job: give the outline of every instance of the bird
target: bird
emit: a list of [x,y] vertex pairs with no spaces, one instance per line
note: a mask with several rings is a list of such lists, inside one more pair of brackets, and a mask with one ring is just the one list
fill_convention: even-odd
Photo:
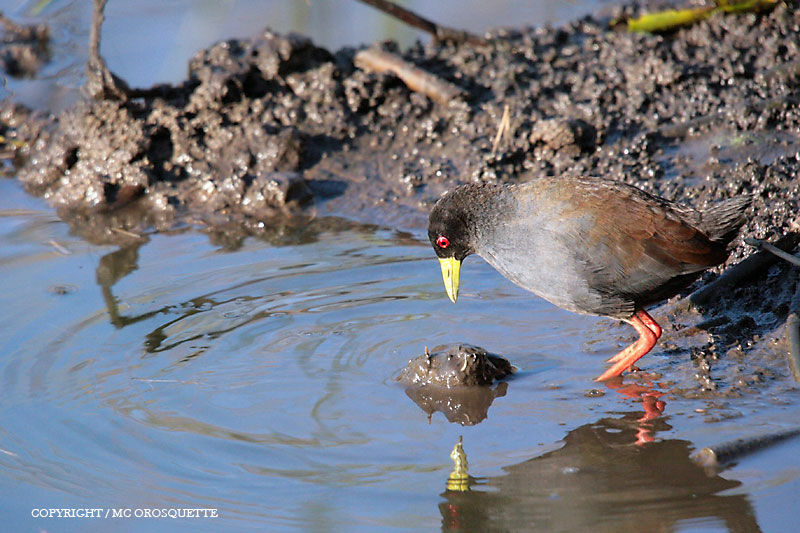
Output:
[[646,311],[647,307],[672,297],[691,284],[707,269],[726,262],[752,199],[748,195],[737,196],[714,204],[701,211],[654,195],[626,183],[608,178],[580,176],[552,176],[511,184],[472,183],[460,186],[444,194],[435,204],[429,215],[428,236],[438,258],[447,295],[454,304],[459,296],[461,262],[472,253],[480,256],[505,277],[517,285],[568,311],[622,320],[633,326],[640,338],[606,361],[613,364],[595,380],[604,381],[620,375],[654,347],[663,329]]

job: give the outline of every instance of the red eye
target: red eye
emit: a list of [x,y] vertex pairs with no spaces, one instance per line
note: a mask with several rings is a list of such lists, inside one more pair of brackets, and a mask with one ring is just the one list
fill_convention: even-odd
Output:
[[438,246],[443,249],[447,248],[449,246],[450,242],[447,238],[443,236],[439,236],[436,241],[437,246]]

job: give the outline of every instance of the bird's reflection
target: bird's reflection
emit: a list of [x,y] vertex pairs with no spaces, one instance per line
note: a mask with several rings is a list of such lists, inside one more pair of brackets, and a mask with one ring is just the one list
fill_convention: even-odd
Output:
[[[693,447],[689,441],[673,439],[641,443],[642,414],[636,411],[617,418],[604,418],[571,431],[567,435],[561,448],[504,468],[505,475],[486,478],[478,485],[492,490],[445,491],[439,504],[443,531],[674,531],[684,524],[694,522],[726,527],[731,531],[760,531],[753,508],[745,495],[722,493],[740,485],[738,481],[727,480],[717,475],[711,476],[689,459]],[[662,417],[649,419],[651,436],[671,428]]]
[[631,382],[625,383],[622,376],[618,376],[605,381],[605,385],[610,389],[625,397],[640,400],[644,412],[642,416],[637,420],[638,424],[636,444],[642,444],[654,441],[653,421],[662,416],[666,407],[666,402],[660,399],[665,393],[657,389],[657,384],[645,374],[638,374],[644,381],[636,383]]

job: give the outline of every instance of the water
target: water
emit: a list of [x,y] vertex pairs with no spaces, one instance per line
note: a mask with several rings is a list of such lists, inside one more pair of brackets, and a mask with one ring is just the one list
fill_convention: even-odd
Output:
[[[657,347],[641,366],[664,374],[666,383],[626,379],[627,388],[600,387],[591,380],[604,369],[602,361],[631,339],[632,331],[604,319],[578,316],[559,310],[515,287],[477,258],[465,261],[458,305],[447,301],[436,262],[421,227],[409,233],[334,219],[317,220],[296,233],[288,229],[227,247],[197,228],[187,227],[120,246],[90,244],[75,235],[43,201],[27,196],[12,179],[0,179],[0,451],[2,531],[303,530],[340,531],[426,530],[669,531],[792,531],[800,476],[797,440],[780,444],[711,476],[689,461],[689,454],[703,446],[791,426],[799,421],[798,390],[781,377],[736,399],[664,394],[664,413],[652,413],[656,396],[693,369],[685,353],[673,358]],[[420,409],[393,379],[407,360],[438,344],[469,342],[505,356],[519,369],[476,426],[462,426]],[[178,76],[173,66],[123,60],[152,9],[110,2],[109,26],[122,41],[103,41],[110,66],[140,86]],[[51,17],[71,22],[55,32],[74,45],[58,49],[52,79],[10,84],[19,96],[57,106],[78,66],[76,37],[86,30],[73,2],[51,2]],[[448,454],[462,435],[473,481],[470,492],[446,492],[446,482],[453,465]],[[198,519],[114,518],[113,511],[214,508],[219,517]],[[101,518],[33,518],[32,511],[44,508],[100,508]],[[146,42],[169,48],[188,39],[163,32]],[[242,32],[208,33],[196,49],[218,38],[252,34],[242,26]],[[202,3],[199,18],[219,3]],[[167,7],[182,13],[188,4],[176,2]],[[372,39],[359,34],[348,45]],[[247,3],[230,3],[232,14]],[[230,30],[231,18],[217,25]],[[291,9],[309,9],[304,1]]]
[[[0,207],[3,292],[0,432],[4,521],[11,530],[86,530],[171,528],[238,528],[339,530],[478,528],[617,529],[645,511],[658,511],[646,523],[681,530],[722,530],[737,522],[786,525],[790,508],[768,515],[757,512],[795,497],[800,470],[789,456],[797,446],[787,443],[748,461],[744,470],[708,478],[688,460],[694,436],[704,445],[742,434],[738,423],[709,426],[692,411],[707,404],[669,397],[665,416],[644,422],[640,399],[611,392],[594,398],[592,379],[621,338],[618,330],[609,337],[605,320],[567,314],[523,293],[478,260],[465,263],[462,294],[456,306],[445,298],[436,262],[422,236],[383,230],[327,220],[317,241],[276,246],[250,237],[236,250],[222,249],[194,228],[148,238],[135,247],[93,246],[76,237],[41,201],[24,196],[14,181],[3,180]],[[423,352],[425,345],[468,341],[504,355],[520,368],[505,394],[495,400],[485,421],[473,427],[450,424],[440,412],[428,418],[392,379],[408,359]],[[122,509],[215,508],[221,516],[215,520],[32,519],[30,510],[41,507]],[[452,465],[448,453],[462,434],[472,475],[482,478],[469,494],[444,492]],[[760,410],[757,427],[773,429],[797,416],[797,407],[744,401],[736,406],[746,414]],[[567,511],[579,504],[579,515]]]
[[[2,464],[22,506],[38,501],[77,507],[95,502],[114,507],[200,506],[224,509],[225,520],[272,525],[436,525],[435,504],[449,465],[448,453],[461,429],[436,416],[430,423],[393,380],[398,370],[427,344],[468,339],[511,353],[526,375],[514,387],[540,389],[535,373],[564,363],[543,354],[579,346],[548,332],[580,321],[547,312],[542,304],[498,283],[494,272],[479,263],[464,278],[470,285],[459,308],[444,299],[436,263],[423,242],[410,243],[389,230],[329,231],[313,243],[276,247],[252,238],[234,253],[213,246],[205,235],[190,230],[174,235],[155,235],[136,249],[92,246],[70,235],[65,224],[5,181],[2,239],[4,281],[3,308],[10,311],[2,326],[3,442]],[[469,443],[475,451],[482,449],[495,469],[505,464],[507,452],[532,445],[524,435],[504,439],[514,428],[543,416],[542,405],[530,410],[522,398],[498,400],[496,421]],[[541,330],[497,345],[508,325],[491,318],[497,312],[514,316],[514,309],[541,320]],[[471,298],[496,301],[463,316]],[[429,511],[423,514],[414,503],[430,490]],[[353,517],[348,509],[357,502],[369,503]],[[406,522],[413,507],[416,524]],[[411,499],[397,509],[391,502]]]

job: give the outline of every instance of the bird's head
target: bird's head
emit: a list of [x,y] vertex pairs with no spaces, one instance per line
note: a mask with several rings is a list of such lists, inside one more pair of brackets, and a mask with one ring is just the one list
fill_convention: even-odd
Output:
[[434,207],[429,217],[428,234],[432,246],[439,259],[444,283],[448,297],[455,303],[458,295],[460,276],[460,266],[465,257],[474,252],[470,230],[470,220],[468,214],[468,210],[463,204],[462,190],[458,189],[442,197]]

